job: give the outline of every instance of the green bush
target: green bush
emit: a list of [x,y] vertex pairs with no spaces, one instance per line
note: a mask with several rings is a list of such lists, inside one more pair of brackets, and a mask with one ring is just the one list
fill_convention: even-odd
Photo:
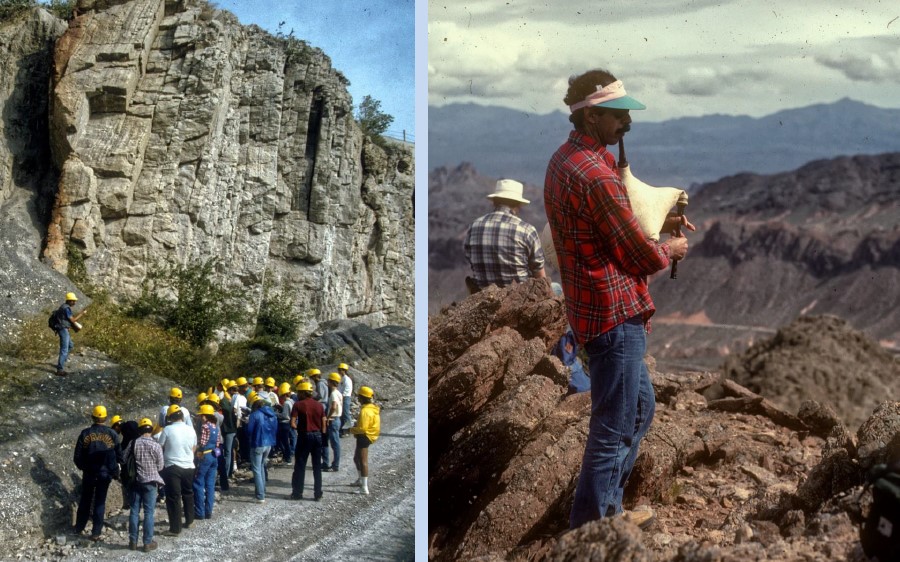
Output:
[[215,283],[214,276],[217,260],[211,259],[198,264],[180,265],[160,264],[152,267],[143,288],[142,296],[133,303],[129,311],[130,315],[137,318],[151,317],[156,319],[174,334],[199,347],[211,340],[215,331],[221,328],[238,324],[241,317],[239,303],[244,293]]
[[46,10],[58,18],[68,21],[73,17],[76,0],[51,0],[47,1],[43,0],[39,2],[36,0],[0,0],[0,20],[10,19],[16,15],[40,4]]
[[[185,387],[205,390],[225,377],[234,379],[240,376],[256,375],[273,376],[280,380],[290,381],[294,375],[312,366],[299,350],[285,348],[266,341],[227,342],[220,345],[218,353],[211,354],[150,321],[133,317],[103,294],[95,297],[83,322],[84,328],[72,337],[77,349],[91,348],[103,353],[119,364],[134,369],[133,373],[124,370],[118,379],[105,391],[124,403],[142,391],[141,374],[149,374],[170,379]],[[31,379],[19,362],[41,366],[55,360],[58,350],[58,338],[46,325],[50,309],[25,321],[17,338],[0,342],[0,413],[6,397],[32,393],[44,381]]]
[[296,338],[300,325],[300,315],[294,311],[294,303],[292,298],[280,291],[273,292],[267,291],[259,310],[255,334],[257,339],[279,343],[290,342]]
[[66,21],[67,21],[73,18],[74,10],[77,0],[50,0],[47,6],[48,11],[57,17]]
[[0,20],[4,20],[9,19],[35,5],[35,0],[0,0]]

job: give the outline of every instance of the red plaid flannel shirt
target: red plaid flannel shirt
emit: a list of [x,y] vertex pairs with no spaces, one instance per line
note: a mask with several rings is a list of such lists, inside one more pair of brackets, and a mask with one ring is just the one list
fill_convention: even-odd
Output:
[[669,263],[669,247],[646,238],[641,230],[633,213],[613,155],[602,145],[589,136],[573,130],[568,139],[551,158],[546,174],[544,195],[546,212],[550,225],[559,263],[569,322],[577,341],[583,344],[634,316],[641,315],[646,323],[655,311],[648,289],[647,276],[667,267]]

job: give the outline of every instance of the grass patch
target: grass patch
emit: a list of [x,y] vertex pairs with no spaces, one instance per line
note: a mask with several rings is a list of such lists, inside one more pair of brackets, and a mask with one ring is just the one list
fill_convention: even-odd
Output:
[[[107,392],[124,400],[135,394],[141,386],[141,372],[171,379],[183,386],[202,389],[215,385],[222,377],[235,378],[242,376],[272,376],[279,380],[290,380],[293,375],[311,366],[308,360],[301,352],[263,341],[227,342],[220,345],[218,353],[212,354],[204,348],[198,348],[147,319],[139,319],[127,315],[125,310],[102,294],[95,296],[88,312],[82,319],[84,329],[72,336],[77,348],[90,347],[107,355],[118,364],[132,368],[137,372],[132,375],[124,375]],[[55,361],[58,351],[58,337],[47,326],[46,317],[50,314],[50,310],[25,322],[19,338],[0,347],[0,354],[10,355],[28,363],[45,363],[49,360]],[[17,394],[21,394],[22,377],[16,378],[15,371],[0,365],[0,384],[4,390],[13,388]]]
[[37,391],[32,380],[28,377],[22,374],[22,370],[15,365],[9,365],[4,362],[0,367],[0,416],[5,416],[19,407],[21,398],[34,395]]

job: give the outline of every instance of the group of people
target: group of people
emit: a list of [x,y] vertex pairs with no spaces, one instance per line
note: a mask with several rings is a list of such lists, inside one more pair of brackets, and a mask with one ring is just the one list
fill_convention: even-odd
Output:
[[[374,390],[364,385],[356,392],[361,407],[356,424],[350,427],[353,384],[348,365],[344,363],[323,382],[320,369],[313,369],[277,386],[273,377],[222,379],[215,389],[197,396],[197,410],[193,417],[184,404],[182,389],[172,388],[155,421],[148,417],[129,422],[116,415],[107,421],[107,409],[100,404],[92,409],[92,425],[81,432],[75,446],[74,463],[84,473],[74,532],[81,535],[92,520],[90,540],[101,541],[107,492],[112,479],[121,481],[125,506],[130,509],[129,549],[148,552],[158,548],[154,538],[154,517],[158,494],[163,493],[170,526],[165,536],[177,536],[197,519],[210,519],[213,514],[217,475],[221,491],[228,491],[239,462],[250,465],[256,502],[265,504],[269,462],[294,462],[290,499],[303,499],[306,469],[310,456],[314,478],[313,501],[322,499],[322,471],[339,470],[342,434],[356,437],[354,460],[358,475],[355,485],[361,494],[368,494],[368,448],[380,435],[380,409],[374,402]],[[143,531],[139,544],[140,510],[144,510]],[[329,446],[334,456],[329,464]]]
[[[587,442],[570,517],[571,529],[604,517],[623,515],[641,526],[652,520],[652,513],[623,513],[622,502],[625,485],[635,462],[640,441],[650,426],[655,410],[655,397],[644,358],[650,318],[656,311],[648,289],[648,277],[685,257],[689,244],[680,229],[696,230],[686,217],[671,212],[660,231],[673,235],[663,243],[643,233],[634,214],[616,160],[606,147],[618,144],[631,127],[630,111],[647,107],[627,94],[622,82],[605,70],[596,69],[571,78],[564,100],[574,129],[549,161],[544,184],[544,204],[557,261],[570,329],[557,344],[555,352],[571,370],[570,389],[591,392],[592,408]],[[494,201],[493,211],[475,220],[468,229],[463,248],[473,274],[466,282],[471,293],[493,284],[503,287],[532,278],[545,278],[543,249],[536,228],[518,217],[522,205],[528,204],[521,182],[502,178],[489,198]],[[578,376],[577,345],[587,353],[589,377]]]

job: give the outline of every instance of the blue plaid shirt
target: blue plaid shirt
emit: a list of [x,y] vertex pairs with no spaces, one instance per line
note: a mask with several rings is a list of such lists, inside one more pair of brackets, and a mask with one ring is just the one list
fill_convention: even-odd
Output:
[[479,287],[484,288],[493,283],[503,288],[515,282],[522,282],[544,267],[544,255],[536,228],[514,215],[509,207],[499,206],[496,210],[475,220],[469,228],[464,245],[464,251]]

